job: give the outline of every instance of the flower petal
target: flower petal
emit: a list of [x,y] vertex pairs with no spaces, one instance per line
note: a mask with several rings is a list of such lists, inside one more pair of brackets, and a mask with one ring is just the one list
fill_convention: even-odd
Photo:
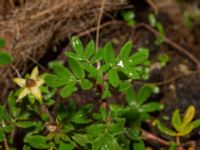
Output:
[[38,67],[36,67],[38,66],[34,67],[31,73],[31,77],[30,78],[34,80],[37,80],[39,72],[38,71]]
[[38,87],[44,84],[44,80],[42,79],[40,79],[36,81],[37,83],[37,85]]
[[31,92],[35,98],[36,99],[41,103],[42,103],[42,95],[40,90],[39,87],[33,87],[32,89],[31,87]]
[[26,79],[20,78],[13,78],[13,82],[20,86],[21,87],[25,87],[26,81]]
[[26,88],[24,88],[19,94],[19,95],[16,102],[18,102],[30,93],[30,91]]

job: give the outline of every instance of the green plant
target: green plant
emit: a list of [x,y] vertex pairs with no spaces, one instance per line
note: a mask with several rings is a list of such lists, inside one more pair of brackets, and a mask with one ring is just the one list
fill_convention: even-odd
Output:
[[[68,58],[68,63],[70,70],[64,66],[59,62],[53,62],[48,65],[53,70],[55,74],[50,74],[48,73],[44,75],[44,79],[47,85],[51,87],[62,87],[60,94],[64,98],[68,97],[77,90],[76,86],[77,84],[84,90],[88,90],[92,88],[94,81],[101,86],[103,90],[102,99],[105,99],[111,96],[110,90],[110,86],[119,90],[121,86],[125,88],[130,86],[133,80],[148,79],[149,69],[148,70],[149,63],[148,59],[149,55],[149,50],[145,48],[139,48],[138,52],[131,54],[132,48],[132,43],[128,42],[123,46],[121,50],[117,56],[116,55],[113,48],[111,43],[107,43],[104,48],[100,48],[96,54],[94,48],[94,41],[89,42],[84,51],[83,46],[81,42],[78,38],[74,37],[72,40],[72,45],[74,49],[74,52],[67,52],[66,55]],[[102,65],[98,68],[97,66],[99,62]]]
[[155,15],[152,13],[151,12],[148,16],[149,24],[153,27],[157,29],[159,33],[159,37],[158,35],[155,42],[156,45],[161,45],[164,41],[165,31],[163,26],[161,22],[157,20]]
[[3,65],[9,64],[12,60],[13,58],[12,57],[8,52],[4,51],[1,50],[5,45],[5,41],[2,39],[0,39],[0,62],[0,66]]
[[130,25],[132,26],[136,24],[135,17],[135,13],[132,11],[123,11],[122,14],[122,16],[124,20],[125,21]]
[[[67,61],[66,65],[58,61],[49,62],[49,66],[53,71],[53,73],[44,73],[40,76],[36,66],[30,74],[26,74],[24,78],[14,78],[13,81],[21,87],[15,92],[11,92],[8,99],[8,104],[4,105],[0,105],[0,136],[0,142],[4,142],[4,147],[8,146],[13,149],[17,149],[13,145],[13,133],[17,134],[19,128],[23,134],[23,149],[28,150],[32,148],[37,149],[49,149],[70,150],[78,148],[81,149],[86,149],[100,150],[104,149],[109,150],[115,149],[119,150],[123,149],[127,150],[132,149],[145,149],[145,144],[141,137],[141,124],[151,118],[151,112],[162,110],[164,106],[154,101],[147,101],[153,93],[160,91],[155,85],[147,84],[143,85],[139,88],[133,88],[132,81],[139,80],[143,80],[148,79],[149,73],[149,49],[140,47],[135,53],[132,52],[133,42],[128,42],[123,45],[118,54],[115,53],[111,43],[107,43],[103,48],[100,48],[96,53],[94,41],[90,41],[85,48],[79,38],[73,37],[71,43],[74,50],[66,52]],[[77,102],[76,96],[80,91],[88,93],[94,93],[93,97],[93,102],[88,102],[82,105]],[[109,99],[114,99],[115,95],[123,95],[124,99],[123,105],[117,104],[116,100],[113,101]]]
[[163,55],[159,55],[158,58],[157,58],[160,64],[161,68],[165,67],[170,60],[170,57],[166,54],[161,54]]
[[180,111],[179,109],[176,109],[173,114],[171,119],[171,123],[173,127],[173,129],[168,128],[161,124],[160,121],[156,120],[154,123],[156,126],[157,124],[158,129],[164,133],[170,136],[174,136],[176,137],[176,141],[175,143],[179,146],[181,145],[180,138],[181,137],[183,137],[191,133],[191,131],[200,126],[200,119],[194,120],[193,122],[193,120],[195,113],[195,107],[191,105],[191,106],[188,107],[183,117],[184,118],[181,118]]

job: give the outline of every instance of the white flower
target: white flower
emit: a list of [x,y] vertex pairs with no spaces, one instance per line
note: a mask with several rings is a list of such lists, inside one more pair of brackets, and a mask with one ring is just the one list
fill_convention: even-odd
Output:
[[31,94],[33,95],[35,99],[39,101],[41,104],[42,102],[42,95],[40,90],[40,86],[44,84],[44,80],[39,77],[38,74],[38,67],[34,67],[34,69],[32,71],[29,79],[19,78],[14,78],[13,81],[14,82],[22,88],[23,88],[19,95],[17,99],[17,103],[18,102],[28,95]]

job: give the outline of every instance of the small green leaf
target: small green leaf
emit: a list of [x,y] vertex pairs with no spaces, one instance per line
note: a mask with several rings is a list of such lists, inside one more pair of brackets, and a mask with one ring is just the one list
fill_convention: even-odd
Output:
[[80,55],[84,54],[83,53],[83,49],[84,51],[83,46],[83,45],[81,41],[78,37],[72,37],[71,43],[74,50]]
[[23,149],[24,150],[31,150],[31,147],[27,145],[24,144]]
[[104,48],[103,56],[106,64],[108,64],[110,66],[114,66],[115,64],[115,53],[111,43],[107,43]]
[[32,135],[25,137],[24,142],[30,144],[33,148],[38,149],[49,149],[49,144],[47,144],[47,138],[43,136],[39,135]]
[[18,115],[18,120],[25,120],[29,119],[30,115],[30,113],[26,112],[22,113],[19,117]]
[[88,72],[90,77],[95,78],[96,78],[98,73],[97,68],[92,65],[89,63],[84,63],[83,61],[82,65],[84,69],[84,70]]
[[63,128],[64,133],[68,133],[74,130],[76,128],[71,124],[67,124],[65,125],[64,126],[64,130]]
[[200,119],[198,119],[192,122],[193,126],[194,129],[200,126]]
[[66,51],[68,52],[65,52],[65,55],[70,58],[74,59],[78,61],[81,61],[86,60],[84,56],[85,55],[80,55],[76,53],[70,51]]
[[91,40],[87,45],[85,51],[87,59],[88,59],[93,55],[95,51],[94,52],[95,48],[95,44],[93,40]]
[[184,136],[190,133],[193,129],[193,125],[194,124],[190,123],[185,126],[184,127],[182,130],[178,131],[177,136]]
[[14,125],[20,128],[29,128],[34,126],[37,124],[33,121],[17,121],[19,122],[15,122]]
[[99,48],[99,49],[91,59],[90,61],[92,65],[93,64],[96,63],[103,59],[104,53],[104,49],[103,48]]
[[145,150],[145,146],[144,142],[140,140],[140,141],[136,142],[135,141],[133,145],[134,149],[135,150]]
[[49,106],[53,106],[51,105],[55,104],[55,100],[51,99],[46,99],[48,100],[45,100],[46,105]]
[[109,85],[106,81],[104,84],[104,89],[103,93],[101,97],[103,99],[105,99],[112,96],[112,94],[111,94],[109,89]]
[[129,87],[130,89],[131,85],[130,81],[126,80],[127,81],[123,81],[119,83],[119,91],[122,92],[126,92],[124,91],[128,90]]
[[13,130],[13,126],[9,125],[5,125],[7,126],[1,128],[2,131],[8,133],[9,133]]
[[147,51],[139,51],[134,54],[129,58],[129,63],[132,65],[137,65],[141,64],[146,60],[147,60],[149,56],[149,52]]
[[159,130],[168,135],[173,136],[177,136],[176,132],[164,126],[158,121],[157,120],[157,124],[156,122],[158,129],[159,127]]
[[152,27],[155,27],[157,22],[156,18],[154,14],[150,13],[148,16],[148,18],[149,22]]
[[176,150],[177,146],[176,144],[172,143],[170,143],[169,148],[169,150]]
[[166,64],[170,61],[170,57],[166,54],[161,54],[163,55],[159,55],[158,58],[157,58],[161,66],[162,67],[166,66]]
[[85,116],[83,115],[86,115],[80,112],[79,112],[77,113],[73,116],[71,120],[73,123],[80,124],[86,124],[92,122],[90,121],[93,121]]
[[72,95],[77,89],[75,85],[77,83],[73,82],[70,82],[64,86],[61,90],[60,93],[61,97],[66,98]]
[[131,41],[126,43],[125,43],[121,49],[119,55],[118,55],[120,59],[125,60],[127,60],[132,50],[133,45]]
[[121,134],[125,132],[124,128],[125,120],[124,120],[121,122],[107,124],[106,128],[107,126],[106,130],[107,129],[109,133],[115,136]]
[[184,115],[183,120],[183,126],[184,126],[191,122],[194,117],[195,113],[195,107],[192,105],[190,105],[187,109]]
[[151,96],[153,92],[151,86],[147,85],[144,85],[140,88],[138,96],[138,101],[139,105],[141,105]]
[[165,35],[164,25],[163,27],[162,23],[158,22],[156,24],[157,31],[158,30],[162,37],[163,36]]
[[0,51],[0,65],[5,65],[10,63],[13,59],[11,55],[7,52],[3,51]]
[[113,113],[114,117],[122,116],[125,111],[124,107],[120,105],[114,104],[110,104],[110,111]]
[[138,110],[145,113],[155,112],[153,111],[159,111],[163,109],[164,107],[165,106],[156,102],[150,102],[146,104],[143,104],[141,108]]
[[18,116],[17,115],[18,110],[16,106],[16,102],[15,97],[13,93],[14,92],[11,92],[8,97],[8,102],[9,110],[14,117]]
[[174,128],[178,131],[182,130],[183,125],[180,114],[180,112],[177,108],[177,110],[175,110],[172,116],[172,124]]
[[44,73],[44,79],[46,84],[51,87],[59,87],[64,85],[68,83],[68,80],[61,78],[53,74],[46,73],[45,75]]
[[116,70],[114,69],[110,69],[108,73],[108,78],[110,83],[113,87],[117,87],[119,85],[120,81],[119,76]]
[[5,111],[5,107],[2,105],[0,105],[0,121],[5,118],[5,114],[6,116]]
[[3,142],[5,138],[5,135],[3,131],[1,129],[0,132],[0,142]]
[[92,88],[93,85],[92,82],[88,81],[90,80],[84,79],[80,82],[81,89],[82,88],[84,90],[90,90],[88,89]]
[[88,135],[92,138],[93,138],[97,137],[105,131],[105,125],[103,124],[95,124],[91,125],[86,128]]
[[94,150],[98,149],[96,150],[122,150],[116,140],[111,134],[107,133],[106,133],[102,135],[101,135],[97,138],[95,139],[92,145],[92,149]]
[[72,75],[70,71],[59,62],[57,61],[49,63],[49,66],[52,70],[53,68],[53,70],[58,77],[65,79],[69,79]]
[[125,65],[125,68],[122,68],[122,71],[129,77],[134,80],[142,79],[141,78],[141,77],[138,71],[134,68],[130,66]]
[[85,134],[74,134],[72,137],[72,139],[78,143],[78,144],[82,146],[86,146],[86,144],[90,143],[90,141],[87,135]]
[[127,102],[129,106],[135,106],[137,102],[137,94],[131,86],[130,88],[128,88],[125,92],[125,97]]
[[123,11],[122,14],[124,20],[130,25],[133,25],[137,22],[134,20],[135,16],[134,12],[132,10],[130,11]]
[[5,46],[6,44],[4,39],[0,38],[0,48],[6,47]]
[[81,107],[81,109],[72,116],[71,120],[73,123],[82,124],[86,124],[92,121],[90,120],[92,119],[89,119],[87,114],[92,111],[93,105],[91,104],[86,104],[88,105],[83,105],[85,106]]
[[79,79],[84,79],[85,77],[85,73],[82,67],[79,62],[74,59],[70,58],[68,61],[70,67],[75,76]]
[[61,141],[59,142],[60,144],[59,145],[59,149],[57,150],[73,150],[74,148],[74,147],[71,143],[67,143],[67,144]]

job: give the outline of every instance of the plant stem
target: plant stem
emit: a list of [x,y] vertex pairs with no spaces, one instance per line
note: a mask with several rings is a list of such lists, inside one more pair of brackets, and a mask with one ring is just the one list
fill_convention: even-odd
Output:
[[48,115],[50,123],[55,123],[55,121],[53,117],[50,113],[47,106],[44,104],[42,104],[41,107],[42,112]]
[[153,134],[149,132],[144,130],[145,129],[140,130],[142,131],[142,138],[145,140],[149,140],[158,142],[164,145],[168,145],[167,146],[171,144],[167,141],[165,141],[165,140],[160,138]]
[[[96,37],[96,53],[98,51],[99,45],[99,34],[101,21],[103,14],[105,4],[106,0],[102,0],[101,5],[101,7],[99,16],[97,24]],[[100,68],[100,64],[101,66],[100,62],[100,60],[97,64],[97,68]]]
[[182,144],[180,143],[180,139],[179,136],[176,136],[176,141],[178,145]]
[[9,150],[9,147],[8,142],[5,134],[4,142],[4,146],[5,150]]

